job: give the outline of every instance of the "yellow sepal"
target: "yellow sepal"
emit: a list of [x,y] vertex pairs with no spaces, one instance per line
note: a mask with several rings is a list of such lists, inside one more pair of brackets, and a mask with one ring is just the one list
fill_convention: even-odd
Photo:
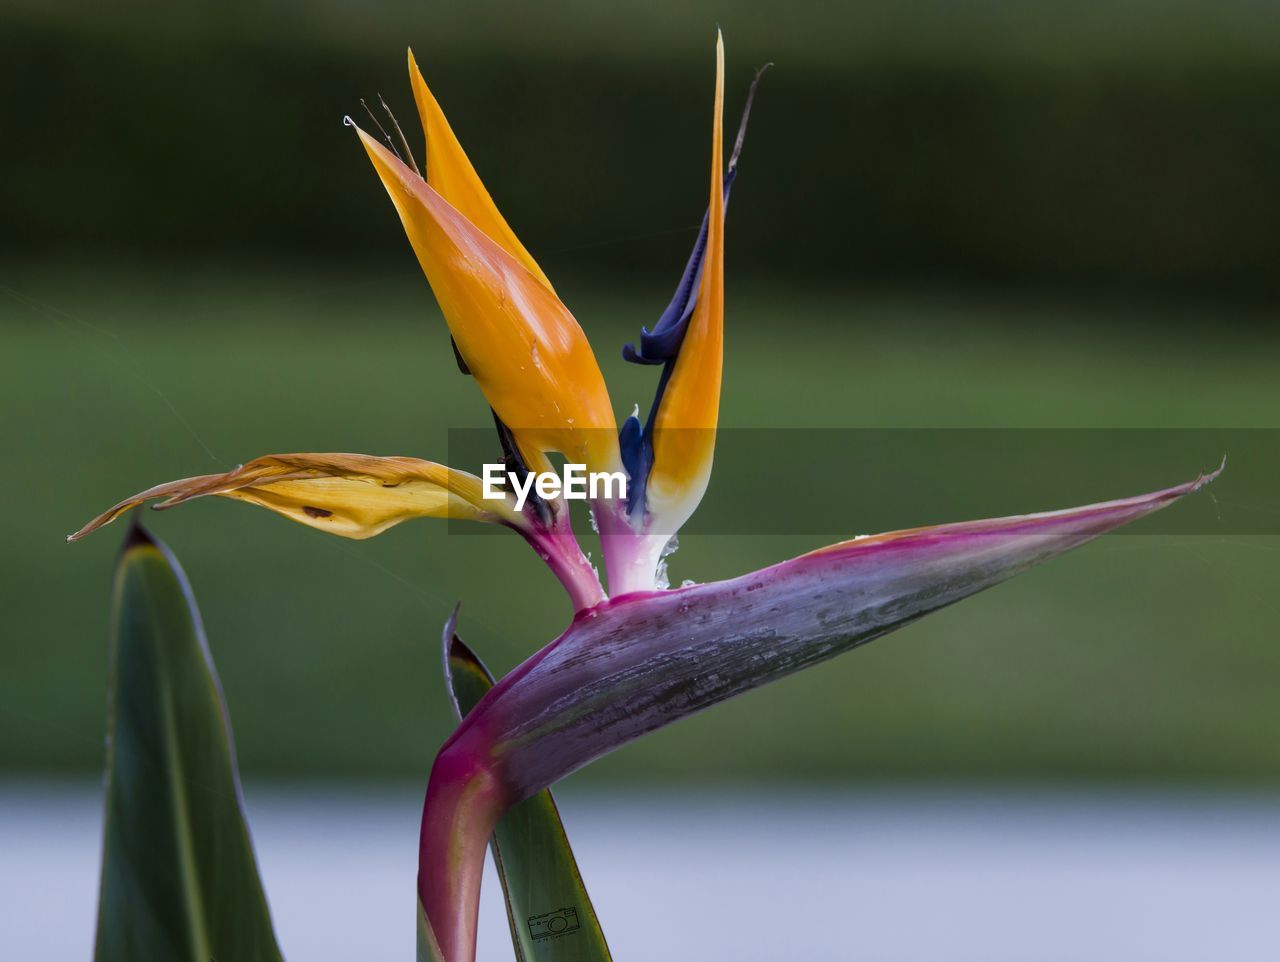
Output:
[[456,137],[438,102],[428,87],[410,49],[408,60],[412,88],[425,138],[426,149],[425,172],[427,183],[483,233],[523,264],[548,290],[552,289],[550,281],[516,236],[499,211]]
[[557,296],[517,258],[493,240],[383,146],[357,128],[362,142],[399,215],[463,359],[491,407],[512,432],[528,464],[538,463],[542,452],[560,452],[568,461],[585,463],[593,471],[615,471],[619,462],[615,420],[603,378],[583,330]]
[[157,485],[119,503],[67,538],[76,541],[148,500],[164,498],[157,508],[170,508],[199,497],[215,495],[254,503],[311,527],[352,539],[366,539],[411,518],[450,518],[506,524],[521,529],[527,523],[508,500],[484,500],[481,480],[473,475],[421,459],[336,453],[268,455],[225,473],[195,477]]
[[724,51],[722,39],[717,37],[710,194],[705,257],[697,300],[672,371],[655,416],[653,444],[654,457],[647,488],[647,507],[664,531],[675,531],[691,514],[701,500],[710,477],[716,434],[723,362],[724,272],[724,179],[722,138],[724,89]]

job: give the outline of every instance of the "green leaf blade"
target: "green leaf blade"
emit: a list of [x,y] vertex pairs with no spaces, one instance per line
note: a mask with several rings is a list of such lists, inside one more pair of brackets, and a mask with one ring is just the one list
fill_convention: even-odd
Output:
[[[498,823],[490,842],[503,890],[516,958],[522,962],[612,962],[609,949],[550,790],[544,790],[510,808]],[[456,610],[444,630],[445,673],[451,699],[460,721],[494,685],[494,679],[482,662],[455,633]]]
[[277,962],[281,960],[245,819],[232,739],[220,687],[189,586],[175,558],[158,542],[135,527],[121,554],[116,571],[111,646],[106,803],[95,962],[133,962],[143,959],[201,962]]

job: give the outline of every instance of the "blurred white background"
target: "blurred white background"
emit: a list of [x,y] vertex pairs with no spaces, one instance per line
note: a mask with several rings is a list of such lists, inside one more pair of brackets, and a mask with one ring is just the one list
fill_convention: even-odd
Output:
[[[978,791],[888,787],[789,793],[745,787],[621,797],[570,786],[559,795],[565,822],[618,962],[643,959],[838,962],[1184,962],[1280,960],[1280,799],[1271,793]],[[413,959],[413,891],[419,800],[416,790],[317,786],[249,785],[250,818],[282,947],[293,962],[371,962]],[[93,784],[0,783],[0,959],[30,962],[66,962],[91,958],[100,838],[100,800]],[[491,873],[485,887],[480,944],[481,962],[512,959],[499,889]]]

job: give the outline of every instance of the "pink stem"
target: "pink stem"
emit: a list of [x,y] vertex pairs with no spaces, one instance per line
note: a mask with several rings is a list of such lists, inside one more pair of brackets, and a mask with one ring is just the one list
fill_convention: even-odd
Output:
[[521,531],[522,535],[548,566],[569,593],[575,612],[593,607],[603,601],[606,597],[597,573],[583,554],[576,537],[565,521],[553,529],[537,528]]
[[489,838],[507,804],[497,780],[479,756],[462,748],[446,745],[433,765],[426,796],[420,837],[418,896],[445,962],[475,962],[479,898],[485,852]]

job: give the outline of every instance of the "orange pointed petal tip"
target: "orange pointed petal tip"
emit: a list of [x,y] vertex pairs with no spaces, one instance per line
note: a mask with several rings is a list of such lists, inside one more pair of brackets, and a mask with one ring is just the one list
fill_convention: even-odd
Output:
[[722,38],[717,34],[716,73],[713,118],[710,195],[707,217],[707,238],[697,300],[670,376],[662,392],[655,416],[653,439],[653,465],[646,488],[651,513],[665,514],[664,525],[673,528],[684,522],[700,502],[710,477],[717,425],[723,362],[724,276],[724,180],[723,147],[724,51]]
[[437,299],[461,357],[499,418],[511,429],[520,448],[531,462],[539,452],[561,452],[568,460],[586,462],[592,470],[616,470],[618,463],[616,425],[605,384],[590,346],[580,326],[556,295],[507,250],[488,236],[398,158],[352,122],[400,217],[409,239]]
[[438,102],[430,90],[410,49],[408,53],[408,64],[412,88],[426,143],[425,171],[427,183],[474,225],[516,259],[550,291],[552,286],[548,278],[520,241],[502,216],[455,135]]
[[273,455],[259,458],[228,472],[185,479],[154,486],[118,503],[66,539],[75,542],[146,501],[161,498],[159,509],[171,508],[197,498],[212,495],[232,498],[261,506],[314,528],[356,540],[372,537],[405,520],[422,517],[461,519],[501,523],[518,528],[527,526],[524,519],[509,502],[483,498],[482,481],[473,475],[416,458],[324,453]]

